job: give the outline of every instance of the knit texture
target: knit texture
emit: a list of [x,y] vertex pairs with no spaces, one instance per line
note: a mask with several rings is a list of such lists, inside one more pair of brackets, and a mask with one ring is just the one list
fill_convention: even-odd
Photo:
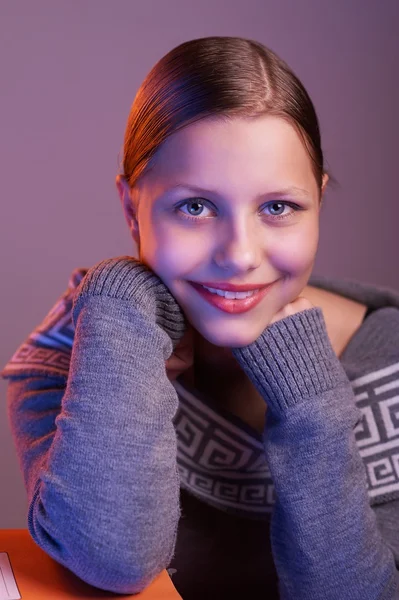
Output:
[[180,307],[168,289],[156,274],[143,263],[130,256],[123,256],[114,258],[102,260],[90,269],[82,281],[80,288],[80,294],[76,301],[73,313],[76,322],[76,316],[83,298],[87,295],[115,298],[132,302],[145,314],[150,318],[155,317],[155,322],[162,327],[172,340],[175,346],[184,333],[186,325],[183,313]]
[[255,342],[243,348],[233,349],[232,352],[270,408],[277,415],[283,415],[290,408],[310,397],[316,396],[347,382],[347,376],[335,354],[329,340],[321,308],[312,308],[275,322],[267,327]]

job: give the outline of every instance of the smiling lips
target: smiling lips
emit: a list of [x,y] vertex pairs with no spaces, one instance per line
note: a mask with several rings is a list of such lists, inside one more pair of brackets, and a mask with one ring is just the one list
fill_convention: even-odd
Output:
[[[246,312],[255,307],[267,294],[272,287],[273,283],[257,287],[248,285],[236,286],[229,284],[216,284],[221,287],[216,288],[209,286],[213,291],[209,290],[201,284],[196,282],[189,282],[199,294],[203,298],[211,305],[225,312],[232,314],[237,314]],[[228,297],[232,292],[238,293],[241,297]],[[244,296],[242,292],[247,292]],[[217,290],[221,292],[219,294]]]
[[262,289],[267,286],[272,284],[232,284],[224,282],[189,282],[194,283],[211,288],[220,290],[224,291],[239,292],[244,292]]

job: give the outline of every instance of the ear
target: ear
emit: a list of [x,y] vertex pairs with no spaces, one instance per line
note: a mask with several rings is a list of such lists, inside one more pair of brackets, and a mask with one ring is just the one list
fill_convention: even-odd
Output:
[[324,173],[322,179],[322,185],[320,197],[320,207],[322,203],[325,191],[327,185],[329,180],[329,175],[326,173]]
[[131,232],[132,236],[138,247],[140,246],[140,239],[138,219],[135,203],[133,202],[131,190],[124,176],[118,174],[116,178],[116,185],[121,202],[123,210],[129,229]]

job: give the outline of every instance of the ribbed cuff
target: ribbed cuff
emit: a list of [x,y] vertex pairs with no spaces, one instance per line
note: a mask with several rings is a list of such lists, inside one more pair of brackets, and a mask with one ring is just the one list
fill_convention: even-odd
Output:
[[81,304],[80,299],[87,295],[100,295],[130,301],[140,308],[148,317],[153,318],[166,331],[173,341],[177,342],[182,336],[186,328],[184,316],[178,303],[160,278],[142,262],[130,256],[122,256],[103,260],[89,269],[79,286],[73,307],[73,318],[75,325]]
[[348,381],[346,373],[333,349],[327,333],[322,308],[314,307],[275,322],[266,328],[255,342],[245,347],[232,349],[233,354],[273,412],[279,414],[307,398],[316,396],[339,385]]

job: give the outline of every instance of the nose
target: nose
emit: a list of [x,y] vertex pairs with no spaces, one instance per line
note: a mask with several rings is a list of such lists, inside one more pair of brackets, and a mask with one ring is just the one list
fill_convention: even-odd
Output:
[[256,228],[250,227],[244,223],[231,227],[227,227],[225,231],[221,233],[219,240],[216,240],[216,248],[214,252],[214,261],[219,267],[232,273],[243,273],[247,271],[255,269],[260,266],[263,252],[261,236],[260,232],[255,230]]

